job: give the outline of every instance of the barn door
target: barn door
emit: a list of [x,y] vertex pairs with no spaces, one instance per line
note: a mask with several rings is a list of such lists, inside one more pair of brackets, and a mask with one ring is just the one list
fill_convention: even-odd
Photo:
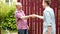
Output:
[[58,34],[60,34],[60,0],[57,2],[59,2],[58,7]]
[[[23,6],[23,9],[25,12],[26,15],[31,15],[31,14],[38,14],[38,15],[43,15],[43,7],[42,7],[42,2],[43,0],[18,0],[18,2],[21,2]],[[37,18],[30,18],[28,19],[28,24],[30,28],[30,30],[29,30],[29,34],[42,34],[42,31],[43,31],[43,20]],[[59,10],[57,9],[57,1],[54,0],[51,0],[51,3],[50,3],[51,5],[54,9],[55,10],[55,15],[56,15],[56,25],[58,25],[58,23],[57,23],[57,11]],[[58,29],[56,28],[56,29]],[[56,26],[57,27],[57,26]]]

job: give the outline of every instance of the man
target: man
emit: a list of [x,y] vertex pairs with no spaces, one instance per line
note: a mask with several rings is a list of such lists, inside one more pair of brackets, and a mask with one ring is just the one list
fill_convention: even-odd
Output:
[[40,18],[44,20],[43,27],[43,34],[56,34],[56,26],[55,21],[55,17],[53,9],[49,6],[49,0],[43,0],[43,4],[42,2],[43,8],[45,8],[44,13],[43,11],[43,16],[33,15],[34,16]]
[[28,30],[27,19],[31,16],[25,16],[25,14],[23,10],[22,9],[22,4],[18,2],[16,4],[16,8],[17,8],[15,12],[16,23],[17,25],[18,34],[28,34]]

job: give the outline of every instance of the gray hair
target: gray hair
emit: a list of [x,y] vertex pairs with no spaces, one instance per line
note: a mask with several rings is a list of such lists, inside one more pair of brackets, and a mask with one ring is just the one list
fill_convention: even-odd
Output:
[[22,5],[21,2],[17,2],[16,5]]

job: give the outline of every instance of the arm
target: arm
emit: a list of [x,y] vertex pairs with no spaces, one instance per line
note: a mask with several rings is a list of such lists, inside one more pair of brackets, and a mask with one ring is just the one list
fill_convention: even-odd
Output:
[[46,33],[51,34],[51,26],[48,26],[48,32]]
[[29,26],[27,24],[27,28],[29,31]]
[[42,16],[37,16],[37,18],[44,19],[44,17]]
[[21,19],[26,19],[30,18],[30,16],[20,16]]
[[44,18],[43,16],[36,15],[34,13],[32,17],[36,17],[41,19],[45,19]]
[[44,15],[46,22],[47,23],[49,24],[47,24],[48,28],[48,32],[46,33],[51,34],[51,30],[52,22],[50,13],[47,11],[46,11]]
[[34,16],[31,15],[25,16],[22,16],[20,13],[16,12],[15,15],[15,17],[22,19],[27,19]]

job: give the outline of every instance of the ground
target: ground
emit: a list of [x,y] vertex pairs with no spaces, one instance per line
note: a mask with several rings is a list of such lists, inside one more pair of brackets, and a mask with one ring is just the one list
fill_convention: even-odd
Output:
[[[5,30],[1,30],[1,34],[8,34]],[[10,34],[17,34],[17,31],[10,31]]]

